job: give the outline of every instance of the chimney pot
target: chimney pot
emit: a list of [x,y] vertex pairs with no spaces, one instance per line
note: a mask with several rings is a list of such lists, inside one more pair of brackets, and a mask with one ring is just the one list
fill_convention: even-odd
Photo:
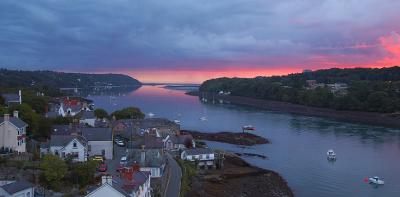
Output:
[[8,114],[4,114],[4,121],[9,121],[10,119],[10,115]]
[[13,117],[18,118],[19,118],[19,112],[18,111],[14,111],[13,113]]

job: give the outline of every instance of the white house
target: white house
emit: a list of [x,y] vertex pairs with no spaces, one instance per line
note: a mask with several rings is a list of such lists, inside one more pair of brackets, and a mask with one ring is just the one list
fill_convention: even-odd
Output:
[[182,151],[181,155],[181,159],[183,160],[194,161],[198,162],[198,166],[200,167],[204,166],[205,167],[215,167],[215,161],[214,163],[215,156],[215,152],[208,148],[195,148],[193,149],[189,149]]
[[64,159],[70,157],[72,158],[72,161],[77,162],[82,162],[87,161],[88,150],[86,141],[83,137],[79,136],[71,135],[52,135],[47,147],[41,147],[41,152],[42,156],[43,154],[50,153],[59,156],[59,157]]
[[188,134],[186,135],[167,135],[167,137],[163,140],[164,144],[164,148],[167,150],[180,149],[190,148],[194,148],[195,147],[195,143],[192,136]]
[[83,111],[82,115],[79,122],[85,124],[87,124],[93,127],[95,126],[96,118],[96,116],[95,116],[93,111]]
[[58,110],[58,114],[63,117],[71,116],[75,116],[76,115],[80,112],[82,111],[82,105],[78,104],[76,104],[74,105],[61,103],[61,104]]
[[112,132],[110,128],[103,128],[97,127],[95,128],[82,128],[81,131],[83,137],[87,140],[88,144],[88,152],[89,156],[101,155],[105,157],[107,159],[112,159],[113,157],[113,149]]
[[133,197],[151,197],[150,177],[148,173],[140,171],[134,172],[124,172],[121,178],[114,178],[111,176],[105,175],[107,176],[102,176],[102,185],[96,188],[86,195],[86,197],[128,197],[126,196]]
[[0,196],[9,197],[34,197],[34,185],[26,181],[22,180],[20,181],[0,181]]
[[16,111],[15,110],[12,118],[9,114],[4,114],[4,117],[0,117],[0,148],[8,149],[19,152],[19,153],[24,152],[26,152],[26,127],[28,126],[25,122],[18,118],[18,112]]

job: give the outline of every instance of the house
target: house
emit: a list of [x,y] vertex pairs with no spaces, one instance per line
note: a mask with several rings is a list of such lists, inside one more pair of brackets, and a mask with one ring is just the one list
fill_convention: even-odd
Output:
[[327,84],[327,86],[331,92],[332,93],[336,95],[346,95],[347,93],[348,85],[345,83],[335,83],[331,84]]
[[193,149],[189,149],[182,151],[181,155],[181,159],[184,160],[190,161],[197,162],[198,167],[203,167],[207,168],[211,167],[215,168],[215,163],[214,161],[215,157],[215,152],[208,148],[195,148]]
[[151,178],[159,178],[163,176],[166,162],[166,159],[164,154],[162,150],[158,149],[145,149],[144,147],[141,149],[128,149],[128,158],[129,162],[128,162],[130,165],[139,164],[140,168],[140,171],[145,171],[150,173]]
[[61,158],[65,159],[70,157],[71,158],[73,162],[82,162],[87,161],[88,149],[87,141],[82,136],[72,135],[52,135],[50,141],[47,143],[43,143],[40,149],[41,154],[42,156],[49,153],[59,156]]
[[96,118],[96,117],[93,111],[84,111],[83,110],[82,115],[79,121],[79,122],[83,124],[86,124],[93,127],[95,126]]
[[4,99],[5,104],[9,107],[16,104],[22,104],[22,93],[20,89],[18,93],[19,94],[3,94],[1,95]]
[[13,116],[11,118],[9,114],[4,114],[4,117],[0,117],[0,148],[2,148],[8,150],[17,151],[18,153],[25,152],[26,152],[26,129],[28,125],[18,117],[18,111],[14,111]]
[[164,144],[164,148],[167,150],[171,150],[175,149],[176,150],[188,148],[193,148],[195,147],[195,143],[192,136],[189,134],[182,135],[182,134],[180,135],[169,135],[163,140]]
[[96,128],[81,128],[80,132],[83,137],[87,140],[88,144],[88,152],[89,156],[101,155],[105,157],[107,159],[112,159],[113,157],[113,149],[112,132],[110,128],[100,128],[94,127]]
[[100,187],[95,188],[88,193],[85,197],[105,197],[103,196],[112,197],[151,197],[151,192],[150,194],[151,188],[150,186],[151,180],[148,172],[137,171],[132,168],[126,168],[122,173],[120,178],[114,177],[107,175],[102,176],[102,183]]
[[84,102],[78,101],[80,100],[66,98],[66,99],[63,100],[59,106],[58,110],[58,114],[63,117],[71,116],[75,116],[76,115],[82,111],[90,111],[88,104]]
[[22,180],[20,181],[0,181],[0,196],[5,197],[33,197],[34,195],[34,185],[29,182]]

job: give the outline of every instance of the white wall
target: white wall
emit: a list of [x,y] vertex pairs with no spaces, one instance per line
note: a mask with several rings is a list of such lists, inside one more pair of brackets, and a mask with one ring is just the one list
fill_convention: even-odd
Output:
[[[57,150],[58,151],[59,157],[62,158],[64,152],[66,157],[68,154],[77,153],[78,153],[78,158],[73,160],[73,161],[84,162],[82,161],[87,161],[87,151],[86,147],[81,144],[78,140],[74,139],[65,146],[66,147],[58,146],[51,146],[50,148],[50,152],[53,154],[55,154]],[[73,143],[76,142],[77,146],[76,148],[73,147]]]
[[20,134],[21,135],[26,134],[25,129],[26,128],[24,128],[20,130],[15,127],[12,123],[8,121],[4,121],[0,126],[0,147],[7,147],[12,149],[18,152],[26,152],[26,139],[19,140],[20,144],[18,145],[17,135],[19,130]]
[[95,126],[95,123],[96,119],[84,119],[80,120],[80,123],[87,124],[93,127]]

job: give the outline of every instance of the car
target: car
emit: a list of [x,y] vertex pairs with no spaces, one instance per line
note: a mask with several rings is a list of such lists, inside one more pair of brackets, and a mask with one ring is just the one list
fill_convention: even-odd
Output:
[[103,163],[102,163],[98,166],[97,170],[100,172],[106,172],[107,170],[107,164]]
[[123,140],[118,138],[117,138],[115,139],[114,140],[115,144],[117,144],[119,146],[125,146],[125,144]]
[[120,162],[121,165],[125,165],[127,162],[127,158],[128,157],[125,156],[121,157]]
[[104,162],[104,160],[103,156],[95,156],[91,159],[94,161],[97,161]]

